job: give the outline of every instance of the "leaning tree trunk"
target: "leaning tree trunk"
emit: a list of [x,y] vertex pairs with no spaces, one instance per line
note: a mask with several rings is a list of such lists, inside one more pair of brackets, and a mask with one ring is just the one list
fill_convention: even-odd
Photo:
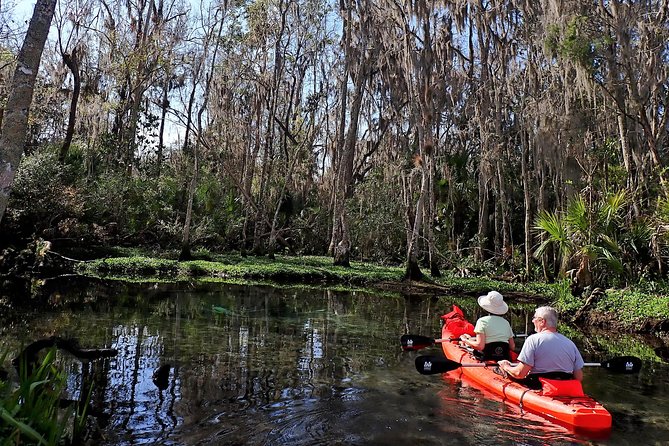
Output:
[[169,106],[169,100],[168,96],[170,85],[169,75],[166,74],[166,78],[163,85],[163,94],[161,102],[161,114],[158,137],[159,138],[156,156],[156,163],[155,176],[160,178],[164,153],[165,144],[164,140],[166,119]]
[[24,148],[25,143],[29,110],[31,105],[34,87],[42,53],[48,34],[55,8],[56,0],[37,0],[25,39],[18,55],[16,67],[10,87],[10,91],[2,123],[2,134],[0,138],[0,222],[7,206],[13,182]]
[[81,88],[81,79],[79,69],[79,61],[76,47],[71,54],[66,53],[62,54],[64,62],[73,74],[73,90],[68,121],[68,125],[64,142],[60,149],[59,160],[61,163],[65,160],[70,148],[74,133],[77,106]]

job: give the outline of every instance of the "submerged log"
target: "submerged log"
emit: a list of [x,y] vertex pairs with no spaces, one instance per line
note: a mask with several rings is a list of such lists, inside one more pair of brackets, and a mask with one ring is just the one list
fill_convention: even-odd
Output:
[[116,356],[119,352],[115,349],[110,348],[94,349],[82,349],[76,339],[65,339],[55,336],[38,340],[25,347],[17,357],[13,359],[12,363],[18,371],[21,365],[25,363],[26,370],[30,373],[38,361],[38,355],[40,351],[46,348],[56,347],[56,348],[67,351],[78,359],[88,361]]

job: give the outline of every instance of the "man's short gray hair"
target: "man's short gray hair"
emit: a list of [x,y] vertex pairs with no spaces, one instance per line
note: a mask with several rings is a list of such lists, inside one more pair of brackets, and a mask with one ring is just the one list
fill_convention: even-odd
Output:
[[555,328],[557,327],[558,319],[558,314],[556,309],[552,307],[548,306],[543,306],[535,309],[535,316],[543,318],[546,322],[546,326]]

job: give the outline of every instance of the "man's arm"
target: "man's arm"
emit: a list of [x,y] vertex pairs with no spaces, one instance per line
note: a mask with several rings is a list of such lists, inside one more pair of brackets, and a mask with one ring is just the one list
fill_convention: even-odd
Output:
[[498,362],[498,366],[503,370],[513,377],[517,379],[521,379],[526,377],[532,368],[532,367],[524,363],[520,362],[515,365],[511,365],[511,363],[507,360],[503,360]]

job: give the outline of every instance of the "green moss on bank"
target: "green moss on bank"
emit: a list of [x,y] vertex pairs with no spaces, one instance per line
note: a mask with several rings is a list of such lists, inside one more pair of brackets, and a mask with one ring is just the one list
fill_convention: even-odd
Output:
[[241,279],[284,282],[337,282],[352,285],[364,285],[384,281],[400,281],[404,270],[397,267],[388,267],[353,261],[350,268],[332,266],[332,259],[325,257],[278,257],[274,260],[258,257],[246,257],[231,255],[225,256],[215,256],[210,260],[196,260],[180,262],[176,260],[159,259],[140,256],[111,258],[82,263],[78,268],[78,272],[82,275],[124,278],[149,277],[176,280],[184,280],[190,278],[208,278]]

